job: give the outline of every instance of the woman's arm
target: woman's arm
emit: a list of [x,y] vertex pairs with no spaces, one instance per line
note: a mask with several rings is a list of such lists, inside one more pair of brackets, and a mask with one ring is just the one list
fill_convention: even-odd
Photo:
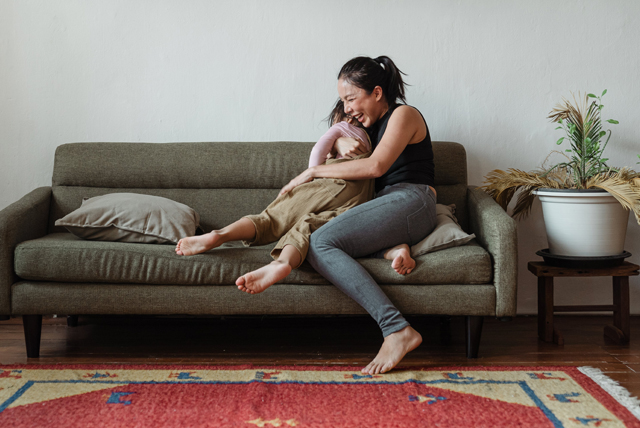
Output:
[[339,137],[335,142],[333,146],[333,150],[337,153],[343,158],[353,158],[365,153],[370,150],[368,150],[365,143],[356,138],[348,137]]
[[400,106],[391,114],[384,136],[372,154],[369,158],[354,160],[348,162],[315,166],[306,170],[295,178],[280,191],[281,195],[300,185],[310,181],[315,178],[336,178],[348,180],[359,180],[379,177],[386,173],[408,144],[417,143],[426,137],[426,126],[419,112],[414,108],[407,106]]

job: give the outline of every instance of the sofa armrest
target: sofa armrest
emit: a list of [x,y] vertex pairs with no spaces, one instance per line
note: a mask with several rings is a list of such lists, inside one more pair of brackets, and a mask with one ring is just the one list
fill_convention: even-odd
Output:
[[10,299],[11,287],[18,279],[14,272],[14,249],[21,242],[42,237],[47,233],[48,221],[52,191],[51,187],[41,187],[34,190],[19,200],[0,211],[0,315],[10,315],[11,311]]
[[468,186],[467,194],[469,215],[469,224],[471,232],[475,233],[477,241],[490,253],[493,261],[493,279],[496,290],[496,317],[511,316],[516,316],[517,292],[517,226],[515,221],[486,193],[475,186]]

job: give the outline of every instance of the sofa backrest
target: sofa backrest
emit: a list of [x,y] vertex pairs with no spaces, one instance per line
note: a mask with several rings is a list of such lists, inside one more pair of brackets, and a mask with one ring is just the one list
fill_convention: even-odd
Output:
[[[141,193],[165,197],[188,205],[200,214],[202,227],[206,231],[222,227],[248,214],[260,213],[277,195],[279,190],[308,166],[308,159],[313,143],[288,142],[217,142],[213,143],[72,143],[59,146],[56,151],[52,184],[53,195],[49,225],[50,232],[61,232],[65,229],[55,227],[53,222],[81,206],[83,198],[118,192]],[[458,208],[457,216],[462,226],[466,228],[466,154],[461,144],[446,142],[433,142],[436,165],[436,185],[439,203],[455,203]]]

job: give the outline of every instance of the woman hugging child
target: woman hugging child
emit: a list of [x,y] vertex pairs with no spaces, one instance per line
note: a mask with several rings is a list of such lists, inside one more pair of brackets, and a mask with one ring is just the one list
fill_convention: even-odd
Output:
[[[279,196],[260,214],[246,216],[228,226],[203,235],[184,238],[179,241],[175,250],[177,254],[188,256],[208,251],[230,241],[242,240],[246,246],[259,246],[279,241],[271,253],[274,261],[259,269],[246,274],[237,279],[236,284],[240,290],[253,294],[259,293],[289,275],[292,270],[298,268],[307,256],[310,235],[324,224],[345,211],[372,199],[374,190],[374,179],[352,181],[339,179],[320,178],[298,186],[289,192]],[[342,101],[338,101],[329,119],[331,127],[315,144],[310,155],[309,167],[327,163],[337,163],[371,156],[371,143],[365,130],[345,114]],[[383,257],[392,261],[392,267],[401,275],[409,274],[415,266],[407,244],[402,244],[384,251]],[[348,137],[360,140],[367,146],[368,152],[350,159],[331,159],[334,155],[334,142],[341,137]]]

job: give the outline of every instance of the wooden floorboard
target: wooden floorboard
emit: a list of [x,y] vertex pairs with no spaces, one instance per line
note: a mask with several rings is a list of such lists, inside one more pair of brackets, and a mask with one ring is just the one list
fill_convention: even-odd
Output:
[[[241,364],[268,365],[335,365],[364,366],[374,356],[382,342],[380,331],[369,317],[227,317],[221,318],[118,316],[80,316],[78,327],[67,327],[66,318],[44,318],[40,358],[27,360],[21,318],[0,322],[0,364],[93,364],[97,363],[234,365]],[[565,346],[559,346],[537,340],[537,317],[520,316],[508,323],[488,317],[485,321],[478,359],[470,360],[465,357],[465,339],[463,318],[451,318],[451,334],[449,344],[441,341],[439,317],[406,317],[423,336],[423,344],[404,359],[399,367],[426,366],[564,365],[598,367],[636,396],[640,396],[640,336],[640,317],[631,317],[631,343],[617,346],[603,337],[603,328],[612,318],[604,316],[555,316],[555,323],[565,337]]]

